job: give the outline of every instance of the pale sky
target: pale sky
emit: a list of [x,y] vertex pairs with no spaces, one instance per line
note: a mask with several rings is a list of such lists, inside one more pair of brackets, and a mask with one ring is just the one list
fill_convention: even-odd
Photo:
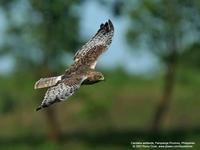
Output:
[[99,61],[97,66],[105,68],[115,67],[119,65],[125,68],[126,71],[133,73],[144,73],[152,70],[155,66],[157,62],[156,58],[152,55],[151,54],[146,52],[144,54],[144,51],[140,53],[132,51],[131,51],[126,42],[124,38],[125,38],[126,31],[128,24],[128,18],[124,17],[117,18],[113,16],[111,12],[102,5],[95,1],[89,0],[91,1],[86,1],[82,7],[81,11],[82,17],[83,15],[81,22],[81,34],[84,38],[85,39],[89,39],[97,30],[102,22],[104,22],[109,19],[111,19],[113,23],[115,28],[115,32],[112,44],[108,51],[102,55]]
[[[143,51],[139,52],[138,51],[130,50],[130,48],[127,44],[125,40],[125,36],[127,27],[129,22],[128,23],[128,18],[124,17],[117,18],[112,15],[111,11],[110,11],[105,7],[97,2],[92,0],[87,0],[81,7],[80,12],[82,17],[81,18],[80,27],[82,32],[80,34],[82,35],[83,39],[88,39],[95,34],[98,29],[100,24],[108,20],[109,19],[111,19],[113,23],[115,28],[115,32],[112,44],[108,51],[101,56],[97,65],[97,69],[99,67],[106,69],[114,68],[120,65],[122,67],[128,72],[137,74],[144,73],[154,70],[157,65],[156,65],[158,62],[156,58],[151,54]],[[0,58],[0,73],[8,72],[14,65],[14,61],[11,57],[7,56],[2,58]],[[1,45],[1,40],[3,37],[3,32],[5,29],[5,19],[0,10],[0,43]]]

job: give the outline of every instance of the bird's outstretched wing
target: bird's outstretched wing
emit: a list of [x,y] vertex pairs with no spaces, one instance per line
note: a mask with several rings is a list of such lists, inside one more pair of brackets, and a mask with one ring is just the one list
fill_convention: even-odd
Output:
[[81,61],[82,65],[86,65],[93,69],[95,68],[98,57],[108,48],[112,41],[112,38],[114,34],[114,27],[111,21],[109,19],[105,24],[101,24],[100,27],[100,28],[97,32],[82,48],[77,51],[74,57],[75,64]]
[[80,88],[81,84],[86,78],[85,76],[78,76],[78,75],[68,79],[65,79],[61,82],[55,86],[49,88],[46,93],[42,103],[41,104],[36,110],[37,111],[41,109],[49,106],[57,102],[60,102],[66,100],[72,95],[74,94],[74,92]]

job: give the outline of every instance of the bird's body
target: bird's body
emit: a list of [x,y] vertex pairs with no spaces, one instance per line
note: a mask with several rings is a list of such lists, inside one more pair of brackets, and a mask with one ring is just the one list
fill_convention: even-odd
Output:
[[50,87],[49,88],[46,93],[44,99],[42,103],[36,110],[40,110],[42,108],[47,107],[54,103],[66,100],[69,97],[77,90],[79,89],[82,84],[93,84],[100,81],[104,80],[104,76],[101,72],[95,71],[95,67],[97,62],[97,60],[102,53],[106,51],[108,47],[111,43],[114,32],[114,28],[112,23],[109,19],[105,24],[101,24],[100,28],[93,38],[91,38],[81,49],[77,51],[74,57],[74,62],[67,70],[66,69],[64,74],[56,77],[42,78],[35,83],[35,89],[44,88]]

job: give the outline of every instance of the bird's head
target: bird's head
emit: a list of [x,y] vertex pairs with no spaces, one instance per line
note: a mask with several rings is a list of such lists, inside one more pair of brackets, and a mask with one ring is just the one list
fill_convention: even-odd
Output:
[[104,80],[104,77],[102,73],[101,72],[93,71],[89,71],[87,74],[87,78],[84,82],[83,84],[93,84]]
[[104,79],[104,77],[102,73],[100,72],[95,72],[93,76],[93,79],[96,81],[103,81]]

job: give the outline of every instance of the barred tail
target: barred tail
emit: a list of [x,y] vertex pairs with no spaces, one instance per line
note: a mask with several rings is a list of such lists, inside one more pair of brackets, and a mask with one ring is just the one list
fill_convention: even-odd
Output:
[[35,89],[37,89],[49,87],[56,85],[58,82],[59,81],[61,80],[62,76],[61,74],[61,76],[53,77],[46,78],[42,78],[35,83],[34,88]]

